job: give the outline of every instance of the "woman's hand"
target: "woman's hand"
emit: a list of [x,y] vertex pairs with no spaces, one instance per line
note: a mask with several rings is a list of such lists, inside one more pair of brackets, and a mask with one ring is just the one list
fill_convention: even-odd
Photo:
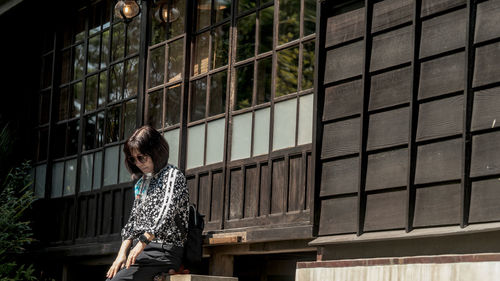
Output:
[[112,279],[116,274],[119,270],[125,266],[126,258],[127,257],[123,254],[119,254],[108,271],[106,275],[107,278]]
[[146,246],[146,244],[142,242],[138,242],[135,247],[131,250],[126,261],[125,267],[128,269],[131,265],[135,264],[136,259],[141,252],[143,251]]

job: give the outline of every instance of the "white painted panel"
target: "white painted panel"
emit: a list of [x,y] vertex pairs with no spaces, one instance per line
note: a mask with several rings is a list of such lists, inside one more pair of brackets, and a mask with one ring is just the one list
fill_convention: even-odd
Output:
[[224,118],[209,122],[207,125],[207,146],[206,165],[221,162],[223,161],[224,145],[225,122],[225,118]]
[[64,166],[64,162],[58,162],[53,164],[52,169],[52,177],[51,194],[51,198],[61,197],[62,195],[63,183]]
[[205,127],[205,124],[201,124],[188,128],[188,132],[187,155],[187,169],[203,166],[204,154]]
[[273,151],[281,149],[295,146],[296,120],[297,108],[297,99],[292,99],[281,102],[275,104],[274,116],[273,139]]
[[253,156],[259,155],[266,154],[269,152],[269,141],[270,119],[270,107],[266,108],[255,111],[255,121],[253,141]]
[[98,189],[101,187],[102,171],[102,153],[101,151],[94,153],[94,159],[95,157],[94,164],[94,168],[93,166],[94,171],[93,188],[94,189]]
[[169,158],[168,163],[177,166],[179,165],[178,161],[179,145],[179,139],[180,129],[173,129],[175,130],[171,130],[164,133],[164,137],[166,140],[169,146]]
[[43,165],[38,165],[35,170],[36,170],[35,175],[36,173],[35,184],[35,194],[36,198],[44,198],[45,196],[45,187],[46,173],[46,169],[47,165],[45,164],[41,164]]
[[232,129],[231,152],[231,161],[250,157],[251,147],[251,140],[252,118],[252,112],[234,116],[232,122]]
[[105,149],[104,166],[104,181],[103,185],[105,186],[109,185],[116,184],[118,179],[118,165],[119,146],[114,146]]
[[93,154],[86,154],[88,155],[83,155],[81,159],[80,174],[80,187],[79,192],[83,192],[91,190],[92,184],[93,159]]
[[77,167],[77,159],[75,158],[76,159],[72,159],[65,162],[64,183],[64,187],[63,194],[64,196],[71,195],[75,194],[76,181]]
[[310,143],[312,142],[313,128],[313,93],[305,96],[301,96],[299,102],[299,109],[298,132],[298,137],[297,144],[300,145]]

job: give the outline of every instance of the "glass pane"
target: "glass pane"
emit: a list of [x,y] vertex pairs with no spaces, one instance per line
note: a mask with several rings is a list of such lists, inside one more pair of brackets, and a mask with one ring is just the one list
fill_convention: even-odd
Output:
[[169,146],[169,158],[168,162],[173,165],[178,166],[178,162],[179,144],[179,135],[180,129],[173,129],[175,130],[171,130],[164,133],[164,137],[166,140]]
[[224,118],[213,121],[207,123],[207,146],[206,165],[214,163],[223,162],[224,146],[225,120]]
[[123,77],[123,72],[124,62],[113,65],[110,70],[110,80],[108,96],[108,101],[111,102],[119,100],[121,98]]
[[220,22],[220,21],[229,17],[231,13],[231,0],[214,0],[214,3],[215,23]]
[[40,129],[39,135],[38,150],[38,161],[46,160],[47,158],[48,137],[48,127]]
[[168,62],[168,83],[182,78],[182,74],[184,62],[184,44],[183,46],[184,40],[182,39],[171,43],[168,45],[169,49]]
[[85,116],[84,130],[83,149],[84,150],[88,150],[96,148],[96,142],[95,144],[96,134],[97,125],[96,122],[96,115]]
[[121,105],[118,105],[108,109],[107,113],[106,134],[106,143],[109,143],[114,142],[119,140],[119,133],[120,117]]
[[151,15],[151,33],[150,37],[151,37],[150,45],[155,45],[162,42],[166,40],[166,24],[157,18],[158,17],[157,13],[159,13],[159,7],[158,7],[153,10],[153,12]]
[[278,43],[280,45],[291,41],[295,39],[299,38],[300,8],[300,0],[280,0],[279,10]]
[[56,125],[55,132],[55,137],[52,148],[53,148],[53,157],[55,158],[59,158],[64,156],[65,154],[66,138],[66,131],[67,125],[68,124],[64,123],[62,124]]
[[106,103],[107,91],[107,72],[101,72],[99,75],[99,90],[98,107],[102,107]]
[[73,80],[81,78],[84,75],[85,59],[84,45],[82,44],[75,46],[73,49]]
[[187,169],[203,166],[204,152],[205,128],[205,124],[201,124],[196,126],[190,127],[188,129],[187,155]]
[[296,98],[281,102],[275,104],[274,112],[273,143],[273,151],[284,148],[291,147],[295,146],[296,118],[296,114],[297,100]]
[[72,155],[77,154],[78,150],[78,136],[80,129],[80,125],[79,120],[75,120],[68,123],[68,140],[66,148],[67,152],[66,155]]
[[171,3],[172,11],[171,9],[172,20],[170,23],[169,30],[170,38],[172,38],[183,33],[184,33],[184,25],[185,7],[186,5],[185,0],[173,0]]
[[69,46],[72,42],[71,26],[69,25],[65,25],[63,28],[63,40],[62,38],[63,47],[65,47]]
[[110,0],[106,0],[103,8],[103,19],[102,28],[105,29],[109,27],[110,26],[111,16],[113,12],[114,4],[114,2]]
[[110,31],[108,30],[107,30],[102,33],[102,41],[101,64],[101,68],[104,68],[108,66],[109,62],[110,53],[109,44],[109,40],[110,36],[109,35]]
[[160,89],[149,94],[148,97],[147,125],[148,124],[157,129],[163,128],[162,127],[162,111],[163,93],[163,89]]
[[252,120],[252,112],[234,116],[232,121],[232,129],[231,152],[231,161],[250,157],[251,149]]
[[301,88],[304,89],[302,90],[312,88],[314,83],[314,75],[315,53],[315,43],[316,42],[313,41],[306,43],[303,46],[303,53],[302,76]]
[[62,197],[63,183],[64,177],[63,179],[64,169],[64,162],[58,162],[53,164],[52,169],[52,177],[51,194],[51,198]]
[[36,170],[35,187],[35,194],[36,198],[44,198],[45,196],[45,186],[46,174],[46,170],[47,164],[42,164],[44,165],[40,165],[36,166]]
[[165,65],[165,46],[161,46],[150,51],[149,74],[149,88],[151,88],[163,84],[164,79]]
[[69,49],[64,51],[63,51],[61,55],[61,72],[60,74],[61,84],[69,83],[71,75],[71,50]]
[[209,25],[211,23],[210,22],[211,0],[198,0],[197,2],[196,17],[196,30],[199,30]]
[[297,144],[300,145],[312,142],[313,129],[313,93],[305,96],[301,96],[299,99],[299,109],[298,132],[298,139]]
[[90,73],[96,71],[99,67],[100,44],[100,37],[101,36],[97,35],[90,38],[88,43],[87,64],[87,73]]
[[238,13],[240,13],[250,9],[255,8],[256,4],[256,0],[239,0],[238,3]]
[[86,83],[85,106],[85,112],[87,112],[92,111],[96,109],[96,105],[98,92],[98,74],[91,76],[86,79]]
[[49,122],[50,110],[50,91],[44,91],[46,92],[42,92],[40,98],[40,124],[44,124]]
[[253,142],[253,156],[267,154],[269,150],[269,146],[270,112],[270,107],[255,111],[255,116]]
[[95,33],[100,31],[101,23],[101,16],[103,7],[103,2],[99,2],[99,3],[92,6],[91,9],[89,19],[89,33],[90,35],[95,34]]
[[80,187],[79,192],[83,192],[91,190],[92,185],[93,155],[94,154],[89,154],[87,155],[83,155],[81,159],[80,182]]
[[124,97],[124,99],[137,95],[138,91],[138,75],[139,59],[140,58],[136,57],[126,61],[125,85],[125,86],[123,99]]
[[125,165],[123,149],[124,145],[121,145],[120,148],[120,157],[121,155],[119,162],[120,160],[119,167],[120,165],[119,178],[119,183],[122,183],[131,181],[131,176],[129,172],[126,168]]
[[137,104],[137,99],[132,99],[125,104],[124,115],[124,129],[123,138],[126,139],[132,134],[136,127]]
[[74,83],[72,89],[72,93],[70,97],[70,118],[73,117],[78,117],[80,114],[81,106],[81,102],[83,94],[83,82],[79,82],[75,84]]
[[60,120],[64,120],[68,118],[68,105],[69,91],[69,87],[65,87],[61,89],[60,88],[59,101],[58,109],[59,108],[58,118],[59,122]]
[[212,116],[223,113],[225,112],[226,100],[227,76],[227,71],[217,72],[215,75],[210,76],[211,81],[210,82],[209,110],[209,116]]
[[112,45],[111,49],[112,61],[114,61],[123,57],[124,55],[125,32],[124,24],[125,23],[121,22],[120,23],[113,25],[112,32]]
[[75,194],[76,178],[76,170],[77,160],[75,159],[74,159],[65,162],[64,186],[63,196],[71,195]]
[[259,53],[270,51],[273,49],[273,27],[274,9],[274,5],[264,9],[260,11],[259,18],[259,25],[260,29],[259,40]]
[[255,41],[256,19],[256,14],[254,13],[244,17],[238,20],[237,27],[237,48],[236,52],[237,56],[237,61],[243,60],[254,56],[255,48]]
[[102,152],[98,152],[94,154],[94,162],[93,171],[94,175],[93,182],[93,189],[98,189],[101,187],[102,169]]
[[165,122],[165,127],[166,127],[180,123],[181,93],[182,88],[180,84],[175,86],[174,86],[167,89],[166,96],[165,107],[166,111]]
[[260,104],[264,103],[269,102],[271,98],[272,74],[272,57],[268,57],[257,62],[257,89],[256,104]]
[[42,83],[42,88],[45,88],[51,86],[52,82],[52,61],[53,57],[52,54],[50,54],[48,55],[43,57],[43,71],[42,78],[43,76]]
[[139,52],[140,42],[140,27],[141,17],[137,16],[128,24],[127,29],[127,53],[126,51],[127,56]]
[[115,184],[117,183],[118,177],[119,146],[114,146],[105,149],[104,170],[104,181],[103,185],[105,186]]
[[228,64],[229,53],[229,37],[230,27],[229,23],[217,28],[213,30],[212,35],[213,40],[212,53],[212,69],[215,69],[219,67],[224,66]]
[[236,71],[236,77],[237,81],[236,92],[236,98],[234,106],[234,110],[250,107],[252,105],[253,85],[253,73],[254,67],[253,63],[237,68]]
[[104,111],[102,111],[98,113],[97,118],[97,147],[99,147],[103,146],[104,142],[104,132],[105,116]]
[[277,69],[276,84],[275,97],[278,97],[292,93],[297,92],[298,76],[298,60],[299,50],[298,45],[297,47],[289,48],[278,52],[277,59]]
[[304,27],[303,25],[304,31],[304,36],[315,33],[316,12],[316,0],[304,0],[304,6],[305,4],[304,13]]
[[190,101],[190,115],[189,122],[196,121],[205,118],[206,102],[206,93],[207,87],[206,82],[206,78],[205,78],[192,82]]
[[85,36],[85,22],[87,15],[87,11],[85,10],[81,10],[75,15],[73,28],[75,37],[74,36],[75,42],[78,41],[84,40]]
[[209,39],[209,31],[201,34],[195,37],[195,48],[193,66],[193,71],[192,76],[204,73],[208,71]]

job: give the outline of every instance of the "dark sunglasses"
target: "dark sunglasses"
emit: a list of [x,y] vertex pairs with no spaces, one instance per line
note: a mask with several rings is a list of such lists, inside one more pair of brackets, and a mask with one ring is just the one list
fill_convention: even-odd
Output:
[[147,157],[149,156],[145,155],[139,155],[136,157],[132,156],[128,158],[129,162],[133,163],[131,164],[136,164],[136,161],[138,161],[144,164],[145,163],[147,162]]

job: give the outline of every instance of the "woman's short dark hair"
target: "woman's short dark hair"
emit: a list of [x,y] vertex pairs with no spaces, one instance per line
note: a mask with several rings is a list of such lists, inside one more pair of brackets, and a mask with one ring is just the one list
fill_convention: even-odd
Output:
[[125,157],[125,165],[129,172],[135,177],[142,175],[142,171],[132,162],[130,160],[133,150],[136,150],[142,154],[150,156],[154,164],[154,171],[155,173],[162,169],[168,163],[169,155],[169,147],[167,142],[161,134],[155,129],[149,125],[145,125],[135,130],[125,143],[123,150]]

